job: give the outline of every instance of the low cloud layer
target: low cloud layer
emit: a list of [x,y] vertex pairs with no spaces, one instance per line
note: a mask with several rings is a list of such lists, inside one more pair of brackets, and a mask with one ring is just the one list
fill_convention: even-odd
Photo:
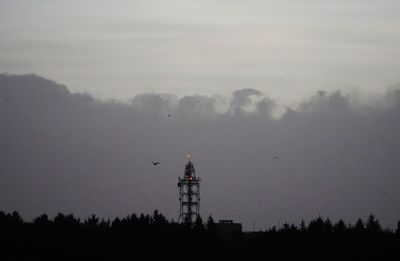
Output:
[[[393,226],[400,217],[400,137],[400,88],[391,89],[383,96],[368,104],[357,103],[355,98],[336,92],[330,93],[318,92],[295,109],[287,108],[282,112],[283,107],[257,90],[244,89],[234,92],[231,97],[213,96],[187,96],[180,98],[167,94],[142,94],[134,97],[130,104],[99,101],[85,94],[72,94],[67,87],[33,75],[14,76],[0,74],[0,208],[9,211],[18,209],[27,219],[42,213],[72,212],[80,217],[95,213],[102,217],[124,216],[132,212],[152,212],[155,208],[176,220],[178,213],[178,198],[177,177],[183,173],[187,153],[191,153],[195,167],[202,180],[202,213],[204,217],[211,214],[216,218],[230,218],[242,222],[246,229],[263,228],[286,221],[297,222],[315,217],[319,214],[334,219],[342,218],[349,222],[372,213],[378,217],[384,225]],[[153,166],[150,161],[160,161],[161,165]]]

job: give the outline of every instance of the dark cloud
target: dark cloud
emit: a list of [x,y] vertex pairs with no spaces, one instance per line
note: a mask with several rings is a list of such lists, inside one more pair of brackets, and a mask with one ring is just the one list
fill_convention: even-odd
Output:
[[[298,109],[287,109],[280,119],[271,116],[281,106],[257,90],[248,89],[238,90],[230,97],[187,96],[180,98],[166,94],[145,94],[134,97],[130,105],[113,101],[101,102],[85,94],[73,94],[64,86],[33,75],[16,76],[0,75],[0,207],[5,210],[18,210],[28,218],[42,213],[71,212],[84,216],[95,213],[105,217],[121,216],[133,212],[150,212],[156,208],[171,218],[176,218],[178,213],[178,193],[176,185],[177,176],[182,174],[187,153],[191,153],[198,173],[202,179],[202,215],[213,214],[215,218],[232,218],[242,222],[250,229],[255,221],[257,227],[265,227],[285,221],[295,222],[321,215],[353,221],[357,218],[373,213],[387,225],[393,226],[400,216],[400,178],[399,174],[400,164],[400,89],[394,87],[372,104],[361,105],[339,92],[328,93],[320,92],[301,104]],[[154,168],[150,161],[161,161],[161,165]]]
[[260,96],[263,94],[259,91],[254,89],[242,89],[234,92],[232,96],[233,96],[230,102],[230,105],[229,112],[235,114],[242,114],[244,113],[244,109],[252,104],[252,97],[256,96]]

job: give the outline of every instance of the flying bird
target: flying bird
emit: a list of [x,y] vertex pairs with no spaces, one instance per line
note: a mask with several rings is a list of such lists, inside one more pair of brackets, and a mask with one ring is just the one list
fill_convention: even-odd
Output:
[[272,158],[277,159],[278,159],[278,156],[275,156]]
[[172,117],[172,114],[169,114],[166,116],[171,117]]
[[153,162],[152,160],[152,164],[155,166],[162,163],[158,162]]

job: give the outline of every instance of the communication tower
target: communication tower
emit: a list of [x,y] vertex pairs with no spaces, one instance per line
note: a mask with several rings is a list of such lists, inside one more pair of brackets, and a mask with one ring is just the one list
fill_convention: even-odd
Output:
[[191,161],[191,157],[192,156],[188,155],[188,161],[185,166],[183,177],[178,177],[179,196],[180,206],[180,210],[179,215],[178,222],[192,224],[194,223],[196,219],[200,214],[200,178],[197,178],[193,163]]

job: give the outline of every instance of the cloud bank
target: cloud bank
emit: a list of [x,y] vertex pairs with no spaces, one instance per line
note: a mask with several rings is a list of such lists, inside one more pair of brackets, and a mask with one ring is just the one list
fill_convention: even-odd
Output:
[[[202,213],[204,217],[211,214],[216,218],[231,218],[243,223],[248,230],[254,226],[263,228],[286,221],[293,222],[312,219],[319,214],[334,219],[342,218],[349,221],[374,213],[385,225],[393,226],[400,216],[400,150],[400,88],[389,89],[384,95],[367,104],[357,103],[355,97],[336,92],[318,92],[296,108],[287,108],[276,118],[276,111],[283,110],[281,106],[258,90],[248,89],[237,90],[230,97],[193,95],[180,98],[172,95],[149,93],[135,96],[129,104],[112,101],[99,101],[87,94],[71,93],[67,87],[34,75],[0,75],[0,205],[3,210],[18,210],[27,218],[44,213],[71,212],[82,217],[94,213],[102,217],[124,216],[132,212],[151,212],[156,208],[171,218],[178,219],[178,192],[176,184],[178,175],[182,175],[187,153],[191,153],[195,168],[202,179]],[[154,167],[151,160],[161,161],[161,165]]]

